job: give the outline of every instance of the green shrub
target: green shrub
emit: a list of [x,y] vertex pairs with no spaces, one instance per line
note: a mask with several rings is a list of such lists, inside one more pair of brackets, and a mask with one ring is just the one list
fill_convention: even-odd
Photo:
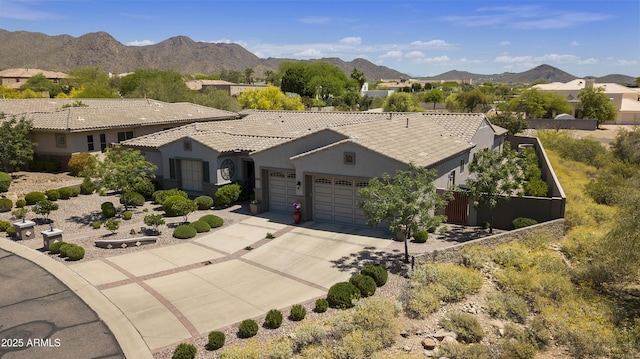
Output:
[[8,237],[16,237],[17,235],[17,231],[15,227],[13,226],[9,226],[5,231]]
[[544,180],[540,179],[534,179],[526,182],[524,186],[525,195],[530,196],[546,197],[548,194],[548,185]]
[[77,176],[82,172],[86,170],[91,171],[96,166],[97,162],[97,158],[89,153],[85,152],[77,153],[72,155],[67,164],[68,169],[72,175]]
[[70,261],[75,261],[79,260],[83,258],[85,254],[85,252],[84,248],[78,245],[74,244],[70,244],[69,246],[65,247],[64,254]]
[[86,177],[85,177],[80,185],[80,193],[84,195],[89,195],[93,193],[97,190],[97,186],[90,178]]
[[427,242],[429,232],[425,230],[419,229],[413,232],[414,243],[426,243],[426,240]]
[[46,200],[46,196],[43,192],[33,191],[35,192],[30,192],[25,195],[25,200],[27,205],[35,205],[37,202]]
[[197,349],[194,345],[187,343],[180,343],[175,349],[172,356],[172,359],[193,359],[195,358],[197,353]]
[[52,201],[56,201],[60,198],[60,194],[58,189],[50,189],[45,191],[45,194],[48,200]]
[[270,239],[274,239],[275,237],[275,235],[273,233],[269,232],[267,232],[265,238]]
[[385,267],[380,264],[375,263],[371,263],[366,265],[362,268],[360,273],[369,276],[375,280],[377,286],[379,287],[385,284],[388,278],[388,273]]
[[306,309],[303,305],[296,304],[291,307],[290,312],[289,319],[293,321],[300,321],[304,319],[306,315]]
[[232,183],[234,184],[229,184],[219,188],[215,193],[214,198],[215,196],[215,201],[218,205],[223,206],[230,206],[233,202],[237,201],[240,195],[241,191],[241,186],[236,183]]
[[11,212],[13,216],[19,219],[24,219],[26,215],[26,214],[31,210],[25,207],[21,207],[23,208],[18,208],[15,210],[14,210]]
[[18,199],[15,204],[16,208],[22,208],[26,206],[26,201],[23,199]]
[[457,334],[458,339],[466,343],[477,343],[481,341],[484,336],[484,333],[478,319],[473,315],[466,313],[460,313],[452,312],[445,318],[440,321],[440,325],[444,328]]
[[49,252],[52,254],[60,254],[62,245],[66,244],[66,243],[62,241],[58,241],[51,244],[50,244],[49,248]]
[[144,221],[145,225],[152,226],[155,232],[158,232],[158,228],[160,225],[164,225],[166,223],[162,215],[160,214],[150,214],[145,216],[144,217]]
[[512,221],[514,228],[517,229],[538,224],[536,220],[529,218],[520,217],[515,219]]
[[106,202],[102,203],[101,208],[103,214],[105,218],[110,219],[108,218],[113,218],[116,214],[117,211],[114,205],[110,202]]
[[176,204],[180,202],[186,202],[191,201],[187,198],[183,197],[179,195],[174,195],[176,196],[172,196],[165,199],[162,206],[167,216],[168,216],[172,217],[177,216],[182,214],[177,213],[173,206]]
[[58,189],[60,199],[67,200],[71,198],[73,193],[73,190],[69,187],[63,187]]
[[457,343],[448,342],[441,345],[438,352],[439,357],[442,357],[452,359],[490,359],[489,351],[487,347],[483,345],[479,344],[470,344],[466,345]]
[[203,221],[207,223],[208,223],[211,228],[216,228],[220,227],[224,224],[224,220],[222,218],[215,215],[209,214],[210,215],[205,215],[199,218],[199,221]]
[[206,222],[198,220],[189,224],[195,229],[196,229],[197,233],[201,233],[210,231],[211,229],[210,225]]
[[67,251],[73,244],[65,242],[59,247],[59,252],[60,256],[64,258],[68,256],[67,253]]
[[315,301],[315,307],[314,311],[318,313],[323,313],[327,311],[328,307],[328,302],[327,300],[323,298],[320,298]]
[[416,318],[423,319],[436,311],[440,308],[440,300],[438,294],[429,286],[419,286],[410,290],[407,305],[407,310],[410,316]]
[[143,181],[136,183],[133,187],[133,192],[139,193],[141,195],[145,198],[151,198],[153,194],[155,191],[155,187],[154,183],[150,180],[148,179],[144,179]]
[[68,187],[71,193],[71,197],[78,197],[81,191],[79,187]]
[[208,334],[208,344],[210,349],[212,350],[216,350],[224,346],[226,339],[225,335],[223,332],[219,331],[213,331]]
[[212,207],[214,202],[213,200],[214,199],[209,196],[199,196],[194,199],[194,200],[198,206],[198,210],[206,210]]
[[377,287],[375,280],[373,278],[363,274],[356,274],[349,279],[349,283],[353,284],[360,291],[361,297],[368,297],[374,294]]
[[120,196],[120,203],[124,205],[126,200],[126,202],[127,206],[131,206],[135,207],[144,205],[145,201],[145,197],[141,194],[136,192],[127,192]]
[[415,289],[417,286],[431,286],[433,291],[437,294],[439,299],[448,302],[455,302],[464,299],[467,295],[478,292],[482,286],[484,281],[484,277],[481,272],[454,264],[446,263],[429,263],[417,266],[408,274]]
[[131,211],[127,211],[123,212],[122,216],[124,220],[130,220],[132,218],[133,214]]
[[10,222],[2,220],[0,220],[0,231],[2,232],[6,232],[7,229],[13,226]]
[[257,333],[259,328],[257,323],[254,320],[250,319],[246,319],[241,322],[239,326],[239,334],[241,338],[249,338],[255,336]]
[[97,229],[101,228],[102,225],[101,222],[97,221],[93,222],[92,225],[93,229]]
[[196,229],[189,225],[180,225],[174,229],[173,234],[172,234],[174,238],[182,239],[186,239],[196,237],[197,233]]
[[180,196],[186,198],[188,198],[188,194],[184,191],[183,191],[176,189],[170,189],[168,190],[161,190],[155,191],[152,195],[153,200],[156,204],[163,205],[165,200],[170,197],[175,196]]
[[508,319],[523,323],[525,322],[528,311],[527,303],[524,299],[513,293],[505,292],[495,292],[487,295],[485,303],[489,312],[493,317],[501,319]]
[[533,338],[528,335],[525,331],[511,324],[506,324],[504,332],[504,336],[501,342],[501,353],[500,358],[509,359],[513,358],[516,359],[534,359],[537,349],[532,340]]
[[8,198],[0,198],[0,212],[10,212],[13,207],[13,202]]
[[359,289],[352,284],[347,282],[339,282],[330,287],[327,296],[327,300],[330,307],[335,308],[341,309],[350,308],[354,306],[354,300],[360,299],[361,295]]
[[120,221],[120,220],[114,218],[110,218],[106,220],[104,224],[104,227],[113,233],[114,233],[119,229]]
[[10,174],[4,172],[0,172],[0,192],[7,192],[10,186],[12,181],[12,178]]
[[44,166],[45,171],[50,173],[54,173],[59,171],[60,167],[60,164],[56,162],[52,161],[45,161]]
[[283,319],[283,315],[280,311],[276,309],[271,309],[273,310],[269,310],[265,318],[265,323],[266,327],[273,329],[276,329],[280,327],[282,323]]

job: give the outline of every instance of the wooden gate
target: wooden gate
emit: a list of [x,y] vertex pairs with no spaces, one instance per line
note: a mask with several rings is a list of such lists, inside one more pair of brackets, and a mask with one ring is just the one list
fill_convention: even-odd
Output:
[[445,214],[447,217],[447,222],[449,223],[466,225],[469,211],[469,198],[467,193],[463,192],[454,192],[454,196],[452,200],[448,202],[447,206],[445,208]]

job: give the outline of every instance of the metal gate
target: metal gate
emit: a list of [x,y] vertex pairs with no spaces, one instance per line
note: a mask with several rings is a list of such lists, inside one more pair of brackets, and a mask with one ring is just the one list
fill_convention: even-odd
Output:
[[469,211],[469,197],[467,193],[463,192],[454,192],[453,199],[449,201],[445,209],[445,214],[447,217],[447,222],[455,224],[467,224],[467,219]]

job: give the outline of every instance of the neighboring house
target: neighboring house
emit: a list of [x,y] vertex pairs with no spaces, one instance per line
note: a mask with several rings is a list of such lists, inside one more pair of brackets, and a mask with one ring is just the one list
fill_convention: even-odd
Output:
[[223,90],[227,92],[231,96],[236,97],[245,91],[250,90],[263,89],[268,86],[265,84],[250,84],[252,85],[237,84],[222,80],[194,80],[190,81],[187,81],[186,84],[191,90],[197,91],[204,92],[208,89]]
[[234,182],[242,184],[246,191],[255,191],[255,198],[262,202],[263,210],[290,212],[292,203],[302,203],[303,218],[364,226],[367,222],[358,206],[359,198],[358,189],[365,186],[371,178],[407,168],[410,163],[435,169],[439,172],[435,183],[439,190],[464,183],[469,175],[468,165],[476,151],[486,148],[502,148],[506,130],[490,124],[483,114],[378,113],[352,112],[342,113],[271,111],[251,111],[244,119],[193,124],[124,141],[123,146],[138,148],[158,165],[158,175],[166,188],[177,187],[194,194],[214,194],[218,187]]
[[614,124],[636,124],[640,123],[640,89],[636,88],[631,88],[613,83],[595,83],[594,79],[578,79],[565,83],[556,82],[548,84],[539,84],[532,87],[540,90],[552,92],[566,97],[573,108],[573,116],[578,119],[582,118],[580,111],[578,107],[579,101],[578,92],[586,87],[603,87],[605,96],[608,96],[617,109],[617,116]]
[[0,100],[0,112],[33,121],[31,140],[39,145],[35,149],[36,159],[58,161],[64,167],[72,154],[79,152],[98,153],[113,143],[191,123],[206,121],[225,120],[237,118],[239,114],[188,103],[168,103],[147,99],[28,99]]
[[7,69],[0,72],[0,85],[9,88],[18,89],[28,81],[32,77],[38,74],[43,74],[48,79],[55,83],[59,83],[60,79],[68,78],[67,74],[60,72],[49,71],[37,69],[19,68]]

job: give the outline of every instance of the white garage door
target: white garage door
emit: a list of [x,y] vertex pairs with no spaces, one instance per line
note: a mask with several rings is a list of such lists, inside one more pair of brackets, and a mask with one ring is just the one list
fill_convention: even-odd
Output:
[[313,216],[314,220],[325,221],[363,226],[367,225],[366,217],[358,205],[361,200],[358,189],[366,186],[369,182],[361,179],[334,177],[315,176],[313,179]]
[[279,212],[293,212],[292,206],[296,192],[295,172],[281,171],[269,171],[269,210]]

